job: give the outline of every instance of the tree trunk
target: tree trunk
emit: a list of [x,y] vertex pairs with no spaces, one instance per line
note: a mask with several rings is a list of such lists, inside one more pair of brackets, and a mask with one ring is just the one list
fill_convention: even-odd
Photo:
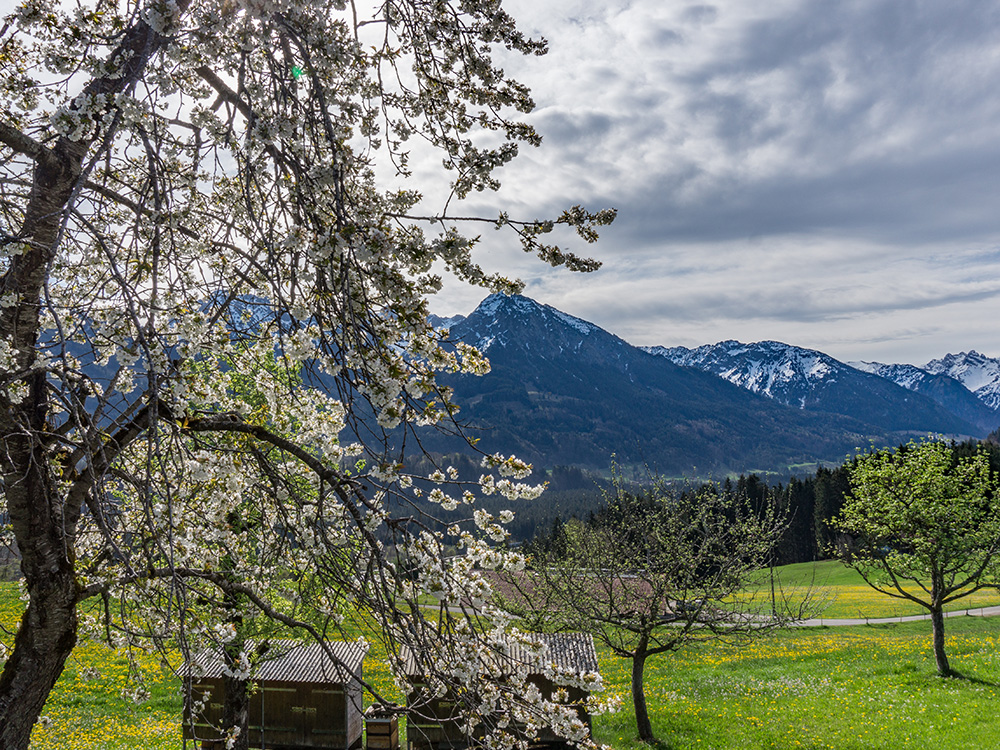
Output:
[[0,747],[10,750],[25,750],[28,746],[32,729],[43,709],[50,691],[63,670],[65,662],[75,645],[77,632],[75,577],[60,572],[41,586],[35,586],[31,596],[31,602],[24,613],[15,640],[14,649],[0,676]]
[[[0,463],[6,507],[21,557],[21,568],[30,598],[14,641],[14,650],[0,674],[0,749],[26,750],[33,727],[76,642],[78,592],[75,573],[75,536],[83,495],[62,496],[58,480],[50,469],[53,438],[47,412],[46,374],[36,361],[43,293],[60,241],[63,222],[92,140],[74,141],[60,136],[53,145],[30,154],[35,162],[31,189],[19,234],[21,239],[0,281],[13,300],[0,308],[0,339],[15,352],[13,364],[0,377],[28,385],[31,396],[16,402],[5,392],[0,393]],[[170,39],[154,31],[145,21],[139,21],[122,35],[120,46],[108,57],[113,69],[105,76],[92,79],[85,87],[83,94],[109,96],[125,91],[140,79],[148,62]],[[192,0],[177,0],[179,11],[185,11]]]
[[0,309],[0,338],[18,352],[8,371],[0,373],[5,378],[18,378],[30,393],[19,401],[11,399],[6,391],[0,394],[0,463],[6,507],[21,557],[21,567],[29,599],[16,636],[13,651],[0,676],[0,749],[26,750],[32,730],[77,638],[75,559],[75,529],[80,509],[65,501],[50,468],[51,426],[48,422],[48,402],[45,370],[36,367],[36,348],[39,334],[42,291],[57,247],[63,209],[68,204],[87,146],[61,139],[37,161],[22,230],[25,240],[1,279],[5,289],[14,292],[15,302]]
[[642,647],[638,648],[633,656],[631,684],[638,734],[641,741],[650,742],[654,739],[649,717],[644,690],[644,667],[647,656],[644,646],[645,639],[642,639]]
[[246,678],[240,678],[226,677],[224,682],[225,688],[225,694],[222,719],[222,728],[227,734],[235,728],[240,729],[231,750],[249,750],[249,738],[248,734],[249,722],[249,699]]
[[62,500],[56,480],[49,469],[46,445],[40,439],[46,420],[46,386],[44,372],[29,378],[29,395],[17,405],[9,405],[6,414],[15,418],[0,421],[4,436],[1,460],[6,507],[21,556],[21,567],[29,599],[15,638],[13,651],[0,676],[0,748],[7,750],[27,749],[32,729],[42,711],[48,696],[76,642],[78,589],[76,584],[74,551],[79,508]]
[[[224,682],[225,691],[222,715],[222,730],[227,733],[237,729],[238,733],[230,749],[235,750],[249,750],[249,695],[247,678],[226,676]],[[237,637],[224,645],[224,659],[231,669],[236,666],[236,662],[250,645],[245,637],[242,614],[246,605],[245,598],[227,591],[224,596],[224,607],[229,611],[226,621],[236,629]],[[246,531],[245,522],[234,512],[227,514],[227,521],[234,532],[241,533]],[[231,555],[225,555],[220,561],[229,581],[233,581],[234,577],[231,572],[237,566]]]
[[[59,504],[51,502],[55,489],[44,480],[45,468],[29,469],[21,481],[13,481],[9,472],[5,478],[7,505],[22,555],[21,566],[30,599],[16,634],[13,651],[0,676],[0,746],[6,750],[22,750],[28,747],[31,731],[43,709],[49,693],[62,671],[66,660],[76,643],[77,627],[76,607],[78,594],[73,563],[68,553],[62,525],[53,523],[52,512]],[[8,456],[17,456],[25,440],[8,440]],[[31,545],[22,544],[26,537],[32,541]],[[75,519],[68,519],[72,530]]]
[[943,611],[938,607],[931,610],[931,618],[933,634],[933,646],[938,675],[944,677],[949,677],[953,675],[945,650],[944,621]]

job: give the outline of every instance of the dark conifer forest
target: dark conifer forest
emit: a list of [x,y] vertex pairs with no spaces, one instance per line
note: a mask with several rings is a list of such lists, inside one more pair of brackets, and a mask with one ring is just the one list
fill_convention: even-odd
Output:
[[[834,468],[819,468],[813,475],[801,478],[793,477],[786,482],[770,483],[757,474],[744,475],[713,484],[721,491],[744,496],[751,506],[762,509],[771,504],[786,516],[787,526],[780,542],[775,549],[774,566],[833,558],[836,545],[845,540],[832,522],[837,517],[850,490],[849,476],[851,461]],[[604,490],[593,485],[591,489],[557,490],[551,496],[547,493],[529,509],[521,509],[516,527],[512,529],[512,540],[523,540],[523,549],[529,553],[547,551],[564,543],[566,523],[577,522],[600,525],[606,508]],[[988,451],[992,471],[1000,473],[1000,443],[995,432],[985,442],[969,441],[952,444],[955,460],[969,456],[981,449]],[[679,486],[675,489],[679,493],[700,492],[705,486]],[[632,491],[641,495],[643,487],[638,483]]]

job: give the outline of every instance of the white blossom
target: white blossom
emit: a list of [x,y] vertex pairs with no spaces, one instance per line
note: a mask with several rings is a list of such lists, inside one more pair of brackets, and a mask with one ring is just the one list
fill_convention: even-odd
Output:
[[[7,214],[20,236],[0,247],[0,265],[40,269],[12,280],[0,297],[0,394],[6,401],[3,439],[23,434],[37,450],[10,477],[41,471],[55,532],[71,542],[72,585],[117,600],[106,623],[82,610],[80,636],[187,657],[202,648],[238,650],[224,672],[240,681],[252,679],[257,653],[232,621],[235,607],[250,633],[269,618],[342,624],[354,606],[383,626],[387,643],[436,644],[430,684],[436,692],[461,679],[481,690],[483,712],[504,715],[484,730],[497,747],[511,747],[510,722],[548,722],[540,696],[521,692],[523,679],[482,658],[484,635],[453,609],[488,607],[493,590],[482,571],[523,568],[524,557],[500,548],[514,513],[476,508],[480,497],[535,498],[543,486],[522,484],[532,467],[512,456],[488,455],[478,481],[446,463],[429,473],[419,445],[422,427],[451,429],[460,405],[440,374],[485,374],[490,363],[474,346],[449,340],[428,322],[428,297],[443,288],[443,273],[491,291],[518,291],[520,282],[484,271],[475,261],[480,224],[426,218],[424,186],[408,184],[407,140],[419,136],[443,157],[451,184],[435,213],[474,191],[497,189],[494,173],[539,137],[521,116],[533,107],[528,91],[496,65],[494,52],[540,54],[546,45],[521,34],[497,1],[394,2],[377,8],[338,0],[149,0],[138,4],[24,0],[11,12],[4,42],[4,110],[13,156],[0,164]],[[536,240],[554,225],[503,216],[496,223],[542,260],[586,270],[594,264]],[[591,241],[592,226],[609,219],[574,209],[559,221]],[[429,593],[445,604],[446,630],[408,604]],[[34,512],[11,485],[4,501],[12,518]],[[449,514],[467,506],[474,512],[438,532],[434,505]],[[28,410],[35,381],[50,389],[44,416]],[[131,701],[149,697],[139,681],[126,690]],[[221,738],[231,748],[239,736],[234,726]],[[74,519],[73,534],[59,527],[62,517]],[[474,713],[464,719],[472,729],[485,720]],[[445,555],[446,538],[459,552]]]

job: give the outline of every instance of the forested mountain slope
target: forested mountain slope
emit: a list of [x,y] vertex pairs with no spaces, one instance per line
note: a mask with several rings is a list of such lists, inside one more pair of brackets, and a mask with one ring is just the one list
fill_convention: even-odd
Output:
[[[661,473],[708,476],[730,472],[773,470],[785,473],[791,465],[824,461],[838,462],[867,442],[890,443],[930,431],[954,434],[979,434],[978,428],[937,408],[933,403],[884,381],[888,387],[919,403],[922,408],[909,418],[889,408],[868,409],[864,417],[790,407],[692,367],[683,367],[633,346],[601,328],[524,297],[492,295],[465,319],[449,319],[451,339],[478,345],[490,359],[493,371],[484,377],[453,376],[449,381],[462,408],[459,417],[489,449],[515,453],[529,461],[549,466],[563,464],[606,470],[614,453],[622,464],[647,465]],[[459,442],[430,432],[424,438],[427,446],[443,452],[460,448]]]
[[975,403],[974,397],[967,400],[965,414],[955,413],[928,395],[905,387],[876,373],[860,370],[821,352],[772,341],[744,344],[737,341],[724,341],[691,349],[680,347],[646,347],[645,351],[664,357],[677,364],[710,372],[734,384],[792,407],[808,410],[834,413],[857,418],[886,430],[904,430],[921,429],[946,433],[970,431],[982,437],[997,424],[991,410]]

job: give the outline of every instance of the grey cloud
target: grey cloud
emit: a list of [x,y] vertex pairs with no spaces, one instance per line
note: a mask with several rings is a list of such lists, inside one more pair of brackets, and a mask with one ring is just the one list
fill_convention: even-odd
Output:
[[[749,318],[800,323],[831,322],[855,319],[862,315],[938,308],[959,303],[977,302],[1000,297],[1000,288],[981,290],[953,290],[936,295],[898,297],[886,289],[883,295],[862,300],[841,298],[819,290],[785,289],[771,291],[748,288],[743,290],[721,289],[715,291],[703,289],[691,294],[667,295],[658,300],[647,300],[644,308],[647,315],[668,319],[676,322]],[[630,306],[626,309],[631,314],[635,308]],[[611,312],[619,306],[612,304]]]
[[869,0],[851,3],[830,3],[816,1],[799,3],[798,8],[747,24],[728,55],[703,68],[704,76],[723,75],[750,75],[829,53],[846,52],[845,58],[859,71],[868,73],[875,79],[890,79],[897,84],[918,79],[921,71],[933,67],[934,61],[954,50],[965,50],[994,45],[1000,10],[996,5],[975,0],[955,0],[947,3],[933,2],[903,3],[896,0]]
[[646,30],[646,41],[650,46],[659,47],[667,46],[683,42],[685,38],[683,34],[676,29],[663,27],[654,27]]
[[875,350],[879,342],[909,361],[926,361],[954,345],[1000,351],[1000,288],[1000,209],[1000,5],[976,0],[844,0],[775,0],[766,4],[722,0],[710,6],[665,4],[660,0],[520,0],[520,13],[552,40],[552,53],[522,78],[534,88],[540,109],[531,117],[546,143],[504,171],[505,197],[534,217],[577,203],[619,207],[619,218],[594,249],[573,242],[573,250],[592,251],[607,263],[601,273],[582,277],[535,270],[513,251],[502,250],[494,256],[528,277],[530,294],[641,343],[778,338],[794,343],[833,342],[850,358],[890,359]]
[[[846,234],[920,236],[972,235],[995,222],[992,202],[985,197],[1000,187],[995,167],[1000,163],[1000,136],[983,143],[963,143],[963,131],[973,136],[997,115],[992,95],[1000,79],[995,63],[987,77],[977,62],[980,49],[1000,47],[1000,12],[983,3],[918,4],[907,14],[895,1],[858,4],[803,4],[797,13],[749,24],[723,58],[713,59],[680,76],[667,75],[662,84],[688,122],[662,120],[653,90],[629,88],[628,71],[603,71],[602,87],[617,84],[618,121],[627,113],[630,149],[663,152],[666,162],[643,164],[644,169],[615,184],[600,198],[613,201],[625,186],[624,202],[635,206],[648,234],[693,239],[702,233],[706,239],[842,227]],[[609,147],[608,119],[591,115],[574,123],[572,151],[581,142]],[[716,156],[729,165],[709,165],[683,149],[690,136],[711,137]],[[775,175],[742,166],[745,161],[770,148],[776,151]],[[782,91],[770,91],[747,82],[771,74],[781,77]],[[838,84],[852,89],[844,104],[830,104],[830,90]],[[681,146],[671,154],[672,132]],[[894,143],[894,128],[904,135]],[[953,65],[950,77],[941,71]],[[683,199],[689,190],[697,199]]]
[[1000,187],[1000,147],[995,151],[958,153],[926,159],[921,163],[874,163],[853,165],[830,174],[794,177],[779,176],[751,183],[731,177],[714,180],[711,199],[689,202],[676,199],[686,182],[703,174],[692,164],[686,173],[664,175],[624,197],[621,219],[635,239],[645,245],[702,239],[708,241],[746,237],[793,234],[809,231],[835,231],[845,238],[858,237],[920,244],[945,239],[965,241],[997,233],[997,194]]
[[683,21],[697,25],[704,25],[714,22],[718,16],[718,10],[715,6],[699,4],[686,7],[681,14]]
[[622,117],[600,112],[572,113],[555,110],[541,114],[536,125],[548,138],[558,141],[563,149],[573,149],[582,143],[589,147],[601,139]]

